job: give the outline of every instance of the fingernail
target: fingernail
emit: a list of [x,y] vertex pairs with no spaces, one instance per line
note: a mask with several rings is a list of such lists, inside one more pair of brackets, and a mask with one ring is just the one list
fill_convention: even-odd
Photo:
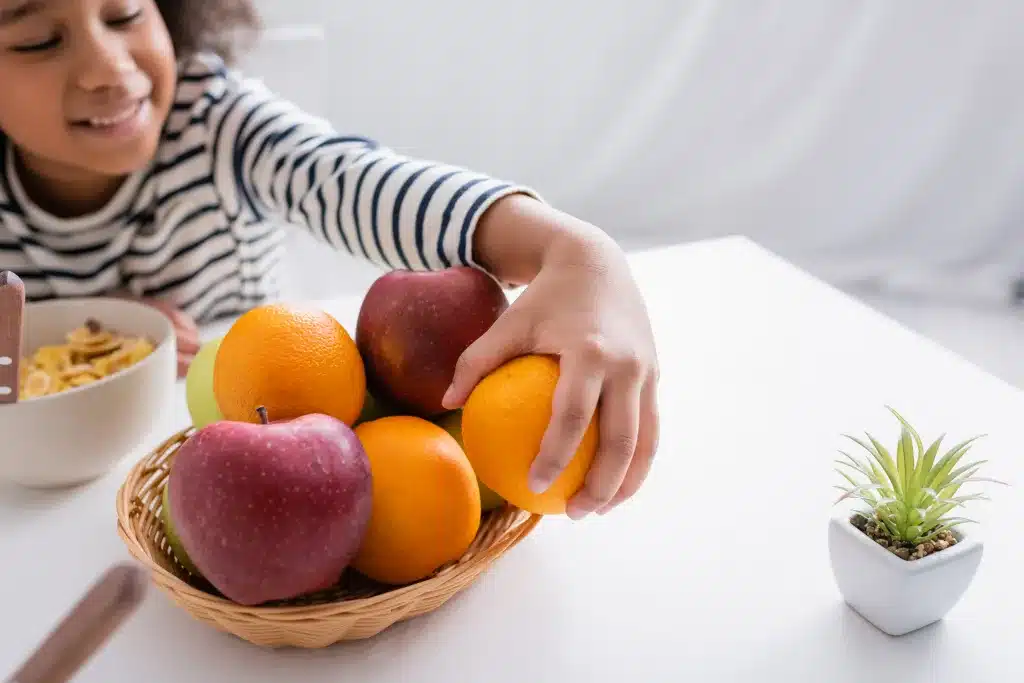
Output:
[[453,405],[451,405],[454,398],[455,390],[454,384],[450,385],[442,399],[442,406],[447,409],[451,409]]
[[540,494],[547,490],[553,482],[548,476],[531,473],[528,483],[532,492],[536,494]]
[[591,511],[584,506],[582,502],[571,502],[567,508],[567,516],[574,521],[580,521],[589,515]]

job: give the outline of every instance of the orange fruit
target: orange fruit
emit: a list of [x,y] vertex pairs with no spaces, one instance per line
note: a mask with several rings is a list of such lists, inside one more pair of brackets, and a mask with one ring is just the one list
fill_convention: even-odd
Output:
[[552,401],[560,373],[557,359],[544,355],[531,354],[512,359],[493,371],[478,383],[463,406],[462,415],[462,438],[466,454],[481,482],[515,507],[537,514],[565,514],[567,503],[582,487],[597,448],[598,436],[598,421],[596,413],[592,418],[572,459],[546,491],[536,495],[529,487],[528,475],[552,415]]
[[[464,449],[461,424],[462,418],[462,410],[454,410],[433,421],[443,428],[456,439],[460,447]],[[503,506],[506,502],[478,479],[478,484],[480,488],[481,508],[484,513]]]
[[225,420],[260,422],[257,407],[264,406],[271,421],[291,419],[304,415],[318,413],[329,415],[351,426],[362,411],[366,390],[365,370],[355,342],[344,327],[332,316],[321,310],[284,304],[271,304],[251,309],[237,319],[222,340],[214,364],[213,388],[215,399]]
[[354,429],[370,461],[372,477],[372,506],[371,517],[359,551],[350,566],[367,577],[386,584],[403,585],[428,577],[445,564],[459,559],[468,549],[476,537],[481,519],[480,493],[472,467],[456,440],[444,429],[424,419],[410,416],[390,416],[361,424]]

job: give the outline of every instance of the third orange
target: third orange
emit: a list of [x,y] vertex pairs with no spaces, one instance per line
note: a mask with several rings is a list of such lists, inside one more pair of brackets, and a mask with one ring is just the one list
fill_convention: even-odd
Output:
[[465,403],[462,413],[462,434],[465,451],[480,481],[512,505],[537,514],[565,514],[567,502],[582,488],[597,447],[598,435],[598,421],[596,415],[592,418],[572,459],[548,490],[539,494],[532,492],[528,484],[528,475],[552,415],[552,403],[560,372],[558,360],[550,356],[531,354],[510,360],[492,372],[479,382]]

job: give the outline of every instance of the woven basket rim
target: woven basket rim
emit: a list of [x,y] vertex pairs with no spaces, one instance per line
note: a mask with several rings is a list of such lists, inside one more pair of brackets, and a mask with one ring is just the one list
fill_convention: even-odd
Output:
[[[165,481],[169,469],[165,466],[153,466],[150,462],[170,449],[174,449],[197,430],[190,426],[177,431],[140,458],[128,471],[118,489],[116,501],[117,531],[131,555],[152,573],[151,579],[195,603],[203,603],[219,611],[228,610],[239,615],[246,614],[256,618],[267,617],[309,616],[317,619],[324,610],[361,611],[388,603],[400,604],[424,591],[457,579],[461,573],[474,571],[475,557],[466,562],[458,561],[447,566],[437,573],[411,584],[389,587],[378,594],[304,604],[274,604],[246,606],[193,585],[162,566],[153,556],[132,524],[133,517],[142,513],[143,504],[139,497],[140,491],[146,490],[148,481],[162,472]],[[542,515],[510,507],[496,509],[489,514],[510,512],[516,515],[515,521],[487,549],[498,549],[498,555],[505,553],[532,532],[542,519]],[[483,562],[489,564],[493,559],[484,558]]]

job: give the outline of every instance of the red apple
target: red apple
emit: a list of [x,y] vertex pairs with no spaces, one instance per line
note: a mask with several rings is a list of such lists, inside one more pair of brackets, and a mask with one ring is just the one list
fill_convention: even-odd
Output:
[[405,412],[429,419],[446,412],[441,401],[452,379],[457,360],[467,348],[487,331],[508,307],[509,303],[500,285],[486,273],[472,267],[456,267],[434,272],[392,271],[378,278],[370,287],[362,303],[357,321],[356,342],[364,361],[368,384],[375,395]]
[[371,471],[368,458],[358,438],[348,426],[333,417],[317,414],[270,423],[264,410],[262,423],[219,421],[202,428],[182,444],[174,458],[168,481],[171,517],[181,545],[201,574],[228,599],[246,606],[299,596],[334,586],[358,550],[369,521],[372,505]]

